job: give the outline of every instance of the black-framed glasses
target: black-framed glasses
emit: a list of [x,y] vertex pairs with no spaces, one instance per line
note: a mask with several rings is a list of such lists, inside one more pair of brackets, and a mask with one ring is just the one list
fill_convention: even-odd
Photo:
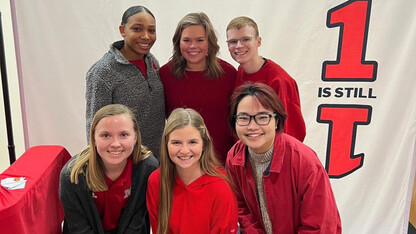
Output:
[[226,41],[229,47],[235,47],[238,43],[239,40],[243,45],[245,45],[249,44],[252,40],[253,39],[258,37],[256,36],[252,36],[250,37],[243,37],[239,39],[231,39]]
[[271,114],[265,114],[261,113],[263,114],[250,115],[244,114],[239,114],[234,116],[236,121],[237,125],[241,126],[245,126],[249,125],[252,119],[259,125],[261,126],[268,125],[270,122],[272,117],[274,117],[278,114],[275,113]]

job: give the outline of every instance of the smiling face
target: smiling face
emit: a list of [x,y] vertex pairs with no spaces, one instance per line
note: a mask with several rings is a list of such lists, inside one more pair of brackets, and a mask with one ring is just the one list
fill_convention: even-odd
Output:
[[208,47],[209,49],[208,41],[206,35],[205,28],[201,25],[192,25],[183,29],[180,40],[180,51],[183,56],[187,62],[187,69],[193,71],[202,71],[205,69],[206,61],[206,57],[208,53]]
[[169,157],[175,165],[178,172],[193,170],[200,171],[200,160],[203,150],[203,141],[201,137],[200,133],[195,127],[191,125],[186,126],[181,128],[176,129],[170,133],[168,140],[167,146]]
[[[277,122],[275,118],[271,118],[269,124],[263,126],[259,125],[252,119],[247,126],[240,126],[235,122],[235,127],[237,135],[241,141],[249,147],[256,153],[264,153],[268,151],[272,146],[274,142],[276,131]],[[259,114],[273,114],[273,110],[265,109],[258,100],[258,99],[252,96],[247,96],[242,98],[238,105],[236,114],[239,115],[251,115],[251,116]]]
[[126,114],[121,114],[119,115],[109,116],[101,119],[96,126],[94,135],[97,152],[101,158],[103,162],[104,167],[106,171],[112,170],[123,169],[127,163],[127,159],[132,153],[137,140],[136,134],[133,125],[131,118]]
[[[236,45],[228,46],[230,54],[234,60],[242,65],[252,62],[259,57],[258,53],[258,49],[261,44],[261,38],[256,36],[256,31],[252,26],[246,25],[239,29],[235,28],[229,29],[227,32],[227,41],[234,40],[239,40]],[[246,43],[242,43],[241,38],[253,38]]]
[[124,39],[125,43],[123,48],[121,51],[127,60],[136,60],[143,59],[144,55],[148,53],[156,40],[156,26],[155,19],[148,13],[143,11],[133,15],[129,17],[126,24],[119,27],[120,32]]

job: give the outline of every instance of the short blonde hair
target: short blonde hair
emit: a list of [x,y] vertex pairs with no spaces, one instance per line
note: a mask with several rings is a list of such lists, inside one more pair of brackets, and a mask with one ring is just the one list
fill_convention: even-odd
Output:
[[254,28],[255,30],[256,35],[254,36],[258,37],[259,36],[259,32],[258,27],[255,21],[252,19],[248,17],[244,16],[240,16],[235,18],[230,21],[226,29],[226,32],[231,29],[236,29],[238,30],[245,26],[250,26]]

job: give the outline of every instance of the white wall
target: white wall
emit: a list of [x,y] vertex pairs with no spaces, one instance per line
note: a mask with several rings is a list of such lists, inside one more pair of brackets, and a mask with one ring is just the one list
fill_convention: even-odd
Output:
[[[12,122],[14,145],[15,145],[14,149],[16,158],[18,158],[25,150],[23,131],[22,119],[20,103],[18,74],[17,71],[15,51],[13,32],[12,21],[9,1],[0,1],[0,6],[5,52],[9,93]],[[1,91],[0,102],[0,173],[4,171],[10,164],[9,155],[9,151],[5,116],[3,94],[3,88],[0,83]]]

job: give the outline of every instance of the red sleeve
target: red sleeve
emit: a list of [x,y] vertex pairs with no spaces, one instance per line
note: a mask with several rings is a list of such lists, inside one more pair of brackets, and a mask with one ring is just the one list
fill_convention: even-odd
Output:
[[296,82],[291,79],[287,78],[288,81],[284,82],[280,82],[276,80],[270,85],[277,93],[287,113],[287,118],[284,127],[283,131],[288,134],[296,138],[303,143],[306,133],[306,128],[304,120],[302,115],[298,88]]
[[300,141],[303,142],[304,139],[306,134],[306,128],[303,117],[301,111],[300,105],[297,103],[288,103],[286,102],[282,104],[285,106],[285,107],[288,117],[285,124],[284,128],[284,132],[296,138]]
[[162,66],[159,70],[159,75],[162,83],[164,87],[165,105],[165,118],[167,118],[172,110],[169,109],[169,104],[168,106],[166,98],[167,94],[166,91],[170,86],[172,82],[172,79],[174,79],[174,77],[170,70],[171,64],[172,63],[170,60],[169,62]]
[[312,172],[305,175],[306,179],[305,183],[299,189],[302,196],[302,200],[300,214],[300,226],[298,229],[298,234],[327,233],[341,233],[341,221],[329,179],[326,172],[323,167],[318,167],[317,170],[312,170]]
[[228,153],[226,164],[226,170],[230,180],[234,186],[234,192],[236,196],[238,207],[238,219],[240,226],[240,230],[242,234],[261,234],[265,233],[261,224],[257,222],[253,215],[250,211],[247,205],[244,197],[241,191],[241,185],[240,180],[245,178],[239,178],[239,173],[236,172],[234,167],[231,162],[231,158],[235,156],[237,145],[235,145]]
[[210,231],[210,233],[214,234],[231,233],[237,233],[238,227],[238,211],[236,198],[233,192],[230,187],[226,181],[222,180],[222,181],[216,184],[215,191],[215,197],[213,205],[211,212],[212,212],[212,220]]
[[146,197],[146,201],[147,207],[149,214],[150,222],[152,229],[152,233],[157,233],[158,219],[158,215],[159,193],[160,188],[159,184],[160,182],[159,169],[155,171],[149,176]]

